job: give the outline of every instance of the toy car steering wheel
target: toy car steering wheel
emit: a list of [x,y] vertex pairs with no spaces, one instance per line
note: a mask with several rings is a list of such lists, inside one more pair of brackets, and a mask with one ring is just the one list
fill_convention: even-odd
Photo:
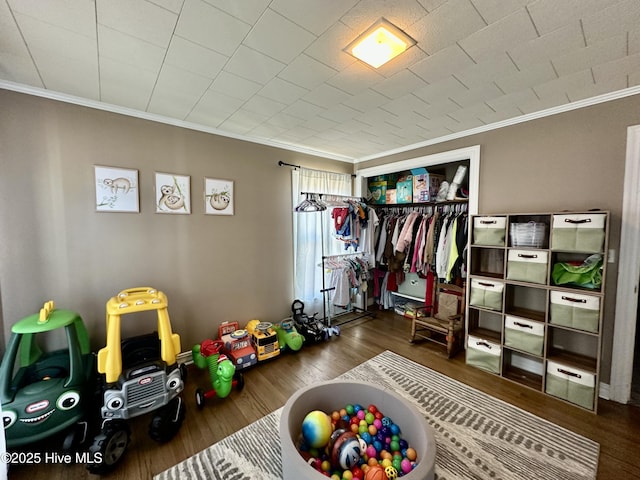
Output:
[[248,335],[248,331],[245,329],[240,329],[236,330],[230,334],[231,338],[236,339],[241,339],[247,336]]
[[255,327],[255,329],[259,331],[264,332],[272,328],[273,324],[269,322],[259,322]]

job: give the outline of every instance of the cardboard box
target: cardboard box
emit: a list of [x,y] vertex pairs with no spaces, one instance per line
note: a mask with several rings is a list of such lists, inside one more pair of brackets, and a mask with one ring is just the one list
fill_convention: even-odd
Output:
[[429,173],[425,168],[420,168],[416,169],[412,169],[413,181],[413,202],[419,203],[434,202],[440,187],[441,182],[445,179],[444,175]]
[[373,182],[369,184],[369,190],[372,199],[372,203],[377,204],[386,204],[386,197],[387,187],[386,182]]
[[412,203],[413,199],[413,179],[412,175],[408,175],[397,181],[396,187],[397,204]]

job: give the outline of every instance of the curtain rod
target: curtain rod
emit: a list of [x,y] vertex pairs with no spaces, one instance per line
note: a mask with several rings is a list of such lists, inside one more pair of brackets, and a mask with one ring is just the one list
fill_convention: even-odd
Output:
[[[314,169],[292,164],[286,163],[282,161],[279,161],[278,164],[280,166],[286,166],[291,167],[295,169],[303,169],[307,170],[320,172],[327,173],[343,174],[347,175],[346,173],[340,172],[335,172],[331,171]],[[356,177],[356,174],[350,174],[351,177],[354,178]]]

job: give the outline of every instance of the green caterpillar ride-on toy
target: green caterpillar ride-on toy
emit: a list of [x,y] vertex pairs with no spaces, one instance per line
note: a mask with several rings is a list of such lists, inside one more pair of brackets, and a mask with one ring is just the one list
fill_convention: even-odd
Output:
[[[61,436],[63,450],[71,450],[82,443],[87,433],[87,417],[95,392],[95,357],[91,352],[86,328],[80,316],[72,311],[55,309],[54,301],[48,301],[39,312],[23,319],[12,326],[12,333],[0,369],[0,400],[7,447],[11,449],[33,444],[57,435]],[[40,346],[41,340],[54,341],[62,330],[66,337],[67,348],[46,352]]]

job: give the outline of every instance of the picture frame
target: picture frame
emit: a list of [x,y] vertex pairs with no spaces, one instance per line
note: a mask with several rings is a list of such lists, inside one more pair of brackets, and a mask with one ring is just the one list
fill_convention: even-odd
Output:
[[114,212],[139,213],[139,182],[138,170],[128,168],[94,165],[95,207],[97,212]]
[[205,177],[204,182],[204,190],[205,214],[214,215],[234,215],[234,181],[232,180],[211,178]]
[[191,214],[191,209],[190,176],[170,173],[159,172],[155,172],[155,199],[156,213],[169,214]]

